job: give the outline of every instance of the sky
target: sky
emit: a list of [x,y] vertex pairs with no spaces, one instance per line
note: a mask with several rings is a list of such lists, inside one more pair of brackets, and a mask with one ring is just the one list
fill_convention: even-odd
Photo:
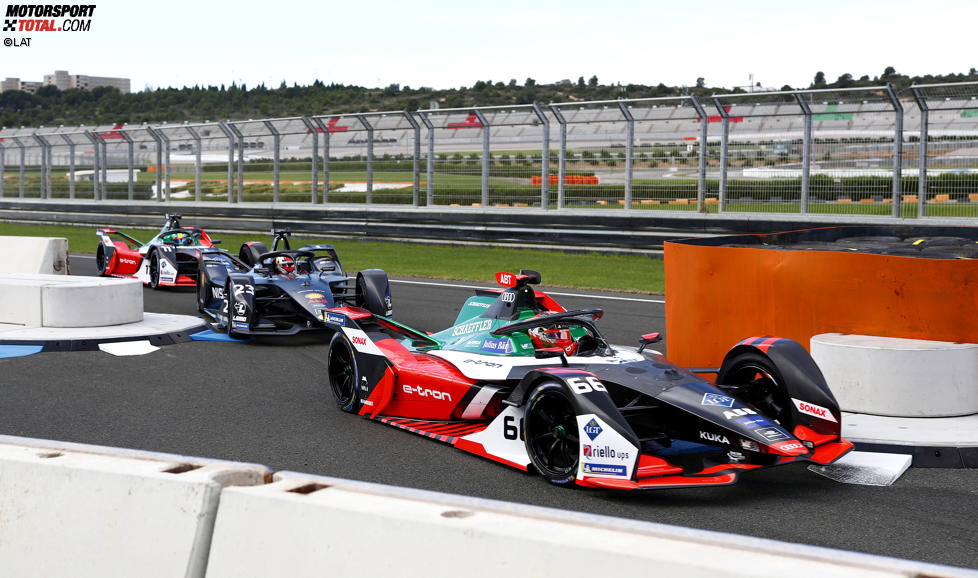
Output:
[[[481,3],[437,0],[281,1],[172,0],[151,3],[117,0],[99,0],[87,32],[0,32],[6,45],[0,48],[0,76],[38,81],[56,69],[79,75],[130,77],[133,92],[150,88],[239,84],[278,87],[281,83],[307,85],[317,80],[370,87],[400,86],[443,88],[469,87],[479,80],[549,83],[597,76],[601,84],[694,85],[701,76],[708,86],[746,86],[752,77],[763,86],[807,88],[818,70],[831,82],[843,74],[879,76],[888,65],[905,75],[964,73],[978,64],[973,38],[978,6],[973,0],[871,2],[824,0],[818,2],[748,1],[538,1],[495,0]],[[4,15],[12,2],[0,0]]]

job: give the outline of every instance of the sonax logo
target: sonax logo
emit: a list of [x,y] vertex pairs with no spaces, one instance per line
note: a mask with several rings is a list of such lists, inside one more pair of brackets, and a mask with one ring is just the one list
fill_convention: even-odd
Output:
[[824,420],[838,423],[832,413],[826,408],[815,404],[792,398],[792,400],[799,412],[808,415]]

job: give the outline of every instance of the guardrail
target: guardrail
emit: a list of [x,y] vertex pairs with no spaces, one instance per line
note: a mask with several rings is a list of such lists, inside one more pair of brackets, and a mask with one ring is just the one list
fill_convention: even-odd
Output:
[[[291,472],[274,473],[262,465],[32,439],[0,436],[0,504],[6,520],[0,527],[0,555],[5,573],[14,576],[167,576],[212,577],[272,574],[294,576],[381,574],[448,576],[463,568],[469,576],[497,576],[502,567],[518,568],[521,575],[648,572],[649,567],[676,577],[715,575],[755,577],[793,575],[802,576],[975,576],[969,570],[757,538],[415,490]],[[488,554],[473,563],[474,550]],[[55,555],[38,556],[38,552],[59,552]]]
[[[408,241],[417,243],[499,245],[592,252],[661,254],[664,241],[676,239],[727,234],[764,233],[822,226],[866,224],[866,217],[847,215],[805,215],[662,213],[624,211],[604,212],[573,210],[547,212],[493,208],[412,208],[396,206],[324,205],[249,203],[237,205],[209,202],[173,202],[164,204],[117,201],[96,202],[77,200],[0,200],[0,221],[8,222],[98,227],[158,227],[163,211],[181,213],[185,222],[210,230],[264,234],[275,228],[289,228],[296,234],[302,235]],[[961,223],[953,220],[928,219],[915,225],[937,227]],[[879,224],[898,224],[906,221],[882,217],[872,221]]]
[[[5,129],[0,132],[0,197],[218,201],[230,204],[258,202],[398,204],[408,206],[627,209],[663,212],[699,211],[741,213],[849,214],[900,217],[978,217],[978,82],[915,86],[898,94],[891,86],[653,98],[369,113],[201,123]],[[4,173],[8,162],[19,170]]]

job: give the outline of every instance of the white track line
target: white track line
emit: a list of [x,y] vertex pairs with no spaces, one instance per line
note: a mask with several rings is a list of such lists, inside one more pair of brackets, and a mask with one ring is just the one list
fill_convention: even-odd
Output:
[[[547,294],[552,295],[568,297],[577,297],[591,299],[598,299],[613,300],[635,302],[664,304],[665,300],[634,298],[588,294],[582,294],[546,291]],[[399,283],[417,285],[467,289],[490,289],[495,288],[490,286],[478,286],[447,283],[405,280],[391,279],[391,283]],[[71,258],[94,259],[94,255],[72,255]]]

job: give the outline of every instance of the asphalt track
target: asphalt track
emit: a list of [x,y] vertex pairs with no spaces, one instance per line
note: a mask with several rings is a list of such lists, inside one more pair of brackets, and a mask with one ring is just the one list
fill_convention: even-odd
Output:
[[[554,487],[539,478],[454,449],[446,445],[338,411],[324,381],[325,340],[314,335],[239,343],[190,342],[169,346],[146,356],[117,357],[100,352],[44,353],[23,358],[0,359],[0,433],[261,463],[269,467],[587,512],[973,568],[978,568],[978,533],[975,522],[978,511],[978,470],[912,469],[889,488],[847,485],[821,477],[799,464],[744,475],[736,485],[716,488],[638,492],[612,492]],[[604,293],[609,299],[556,296],[565,307],[601,306],[607,312],[599,325],[614,343],[634,344],[637,334],[664,329],[662,297]],[[444,286],[435,279],[393,284],[396,319],[414,326],[433,330],[449,325],[470,289]],[[195,315],[193,292],[144,289],[146,311]],[[94,275],[93,259],[72,255],[73,274]]]

